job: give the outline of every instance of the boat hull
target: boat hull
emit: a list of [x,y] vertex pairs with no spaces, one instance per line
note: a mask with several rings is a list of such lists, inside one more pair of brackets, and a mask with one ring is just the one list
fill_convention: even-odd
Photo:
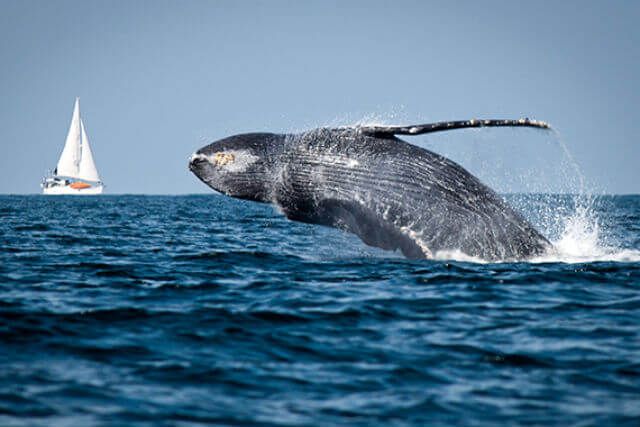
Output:
[[43,188],[43,194],[48,195],[93,195],[102,194],[104,187],[103,185],[93,186],[86,188],[73,188],[68,185],[64,186],[58,186],[55,186]]

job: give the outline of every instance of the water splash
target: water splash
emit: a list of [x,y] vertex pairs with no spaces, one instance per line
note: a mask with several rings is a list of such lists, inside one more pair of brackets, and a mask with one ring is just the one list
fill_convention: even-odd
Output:
[[606,261],[631,262],[640,261],[640,251],[621,247],[620,242],[613,242],[605,233],[600,224],[604,221],[612,221],[614,218],[604,218],[599,216],[597,208],[598,198],[587,187],[585,176],[561,135],[555,128],[552,132],[555,141],[562,151],[564,158],[563,164],[574,171],[573,190],[575,194],[571,196],[573,206],[568,213],[561,214],[561,210],[548,209],[546,214],[553,214],[552,221],[561,231],[557,237],[550,239],[556,252],[533,260],[533,262],[557,262],[576,263]]
[[570,152],[564,140],[560,135],[558,131],[552,128],[552,132],[555,141],[561,149],[567,161],[569,166],[575,171],[575,176],[577,177],[579,186],[577,189],[577,193],[582,195],[586,193],[586,188],[584,175],[580,167]]
[[601,251],[600,238],[600,228],[598,218],[593,216],[593,210],[589,206],[577,204],[576,209],[571,217],[565,219],[565,227],[559,239],[553,243],[556,250],[560,253],[570,257],[583,257],[593,255]]
[[557,218],[563,227],[561,233],[552,242],[555,252],[530,260],[534,262],[553,262],[578,263],[608,261],[625,262],[640,262],[640,251],[621,247],[618,242],[610,242],[601,225],[602,218],[598,216],[595,208],[596,196],[574,196],[575,206],[570,216]]

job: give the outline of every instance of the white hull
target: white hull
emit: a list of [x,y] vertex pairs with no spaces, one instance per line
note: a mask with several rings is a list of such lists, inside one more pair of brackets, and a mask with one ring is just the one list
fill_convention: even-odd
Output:
[[101,194],[104,188],[103,184],[98,186],[78,189],[72,188],[69,186],[58,186],[43,188],[43,194],[48,195],[94,195]]

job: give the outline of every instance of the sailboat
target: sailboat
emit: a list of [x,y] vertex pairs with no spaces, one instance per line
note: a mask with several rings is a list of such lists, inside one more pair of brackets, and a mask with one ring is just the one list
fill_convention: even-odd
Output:
[[99,194],[103,192],[104,186],[98,174],[84,126],[79,111],[79,98],[76,98],[71,124],[66,139],[65,145],[58,161],[56,169],[45,176],[41,185],[44,194],[64,194],[87,195]]

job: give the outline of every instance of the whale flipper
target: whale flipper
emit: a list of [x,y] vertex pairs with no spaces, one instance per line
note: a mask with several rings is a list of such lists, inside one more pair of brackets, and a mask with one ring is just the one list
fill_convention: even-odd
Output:
[[524,118],[517,120],[499,120],[495,119],[487,120],[475,120],[447,121],[407,126],[359,126],[357,129],[363,134],[376,137],[390,137],[396,135],[417,135],[435,132],[466,128],[493,127],[530,127],[544,129],[551,129],[550,125],[545,122]]

